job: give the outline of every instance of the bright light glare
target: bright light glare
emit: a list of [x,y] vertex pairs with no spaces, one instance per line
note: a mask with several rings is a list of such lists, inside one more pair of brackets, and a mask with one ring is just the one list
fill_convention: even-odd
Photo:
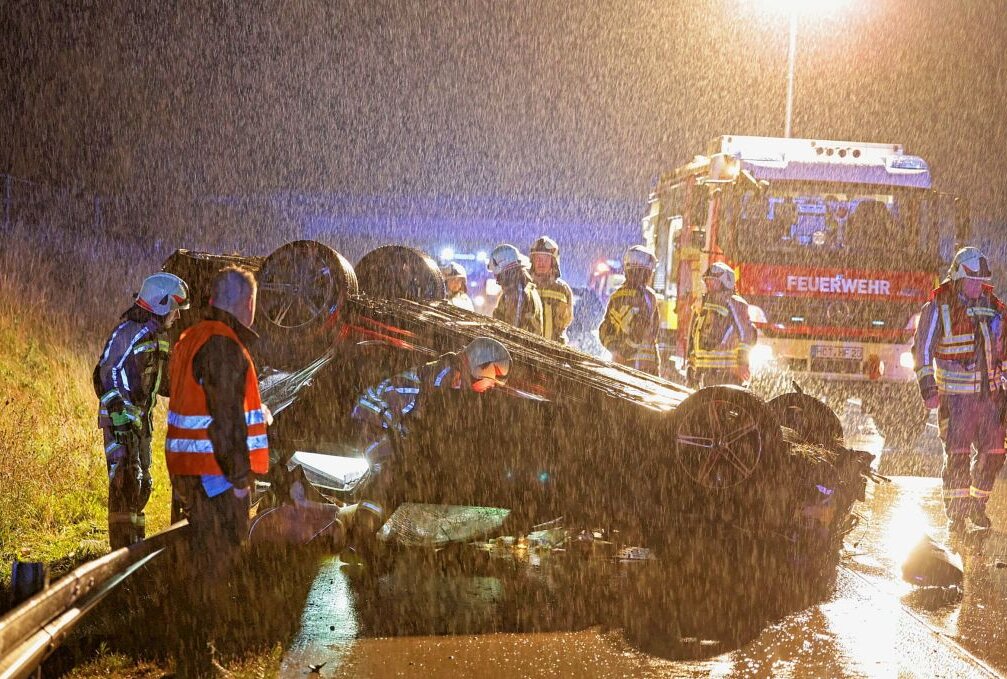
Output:
[[773,348],[769,345],[760,343],[755,345],[749,353],[749,367],[752,372],[756,372],[768,368],[774,359],[774,353]]
[[448,246],[443,248],[440,253],[440,259],[443,261],[452,261],[455,257],[455,251],[453,247]]
[[477,307],[482,307],[486,301],[484,296],[478,294],[473,300],[474,305]]
[[488,253],[485,251],[478,251],[476,255],[476,260],[479,262],[486,262],[488,259]]
[[745,4],[753,5],[767,12],[781,14],[804,16],[820,16],[827,15],[842,9],[850,4],[850,0],[745,0]]
[[915,363],[913,355],[909,350],[905,352],[901,353],[899,363],[902,368],[911,369],[915,369]]
[[366,459],[358,457],[346,457],[317,453],[298,451],[291,457],[292,461],[301,464],[306,468],[347,485],[360,478],[369,469]]

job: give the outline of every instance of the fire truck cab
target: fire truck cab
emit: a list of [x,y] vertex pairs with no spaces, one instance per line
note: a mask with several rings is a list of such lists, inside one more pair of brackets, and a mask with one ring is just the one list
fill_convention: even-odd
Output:
[[661,348],[666,358],[686,356],[690,320],[703,295],[701,274],[715,261],[731,264],[738,277],[737,292],[750,303],[750,315],[761,336],[750,356],[754,388],[771,394],[790,384],[792,377],[837,405],[858,396],[890,445],[914,443],[928,416],[918,395],[910,347],[920,308],[943,275],[956,248],[968,237],[968,214],[964,201],[932,189],[929,167],[921,157],[905,154],[901,145],[771,137],[725,136],[714,138],[704,154],[660,177],[650,197],[642,237],[659,259],[654,281],[662,309]]

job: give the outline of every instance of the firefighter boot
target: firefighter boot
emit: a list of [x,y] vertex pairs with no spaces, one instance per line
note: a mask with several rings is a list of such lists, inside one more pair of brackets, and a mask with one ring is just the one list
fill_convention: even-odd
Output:
[[970,495],[971,477],[969,451],[945,454],[944,467],[942,471],[943,485],[943,496],[947,518],[952,524],[958,521],[964,521],[969,515],[972,503]]
[[992,523],[985,510],[985,502],[980,502],[974,502],[970,514],[970,519],[973,525],[977,528],[984,529],[988,529],[992,527]]

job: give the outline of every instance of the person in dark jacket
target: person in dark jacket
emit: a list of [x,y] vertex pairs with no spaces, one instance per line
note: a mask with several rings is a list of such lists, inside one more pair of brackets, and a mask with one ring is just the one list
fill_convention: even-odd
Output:
[[[409,437],[410,422],[423,417],[425,406],[432,394],[440,390],[462,389],[481,393],[506,383],[511,367],[511,356],[506,347],[492,338],[480,337],[473,340],[458,353],[447,353],[435,360],[393,376],[365,390],[359,397],[351,416],[360,427],[361,443],[371,471],[380,485],[391,480],[385,469],[394,457],[393,438]],[[372,495],[382,500],[382,489],[372,486]]]
[[651,285],[657,260],[653,253],[641,246],[633,246],[627,250],[623,259],[626,281],[610,297],[603,322],[599,328],[599,337],[602,344],[611,354],[613,362],[655,375],[659,375],[660,362],[657,347],[657,337],[660,327],[656,294]]
[[530,262],[513,245],[503,244],[493,249],[486,266],[494,275],[502,291],[492,315],[496,319],[501,320],[520,329],[539,335],[544,335],[544,310],[542,300],[538,290],[529,273]]
[[256,474],[266,474],[270,462],[266,429],[272,417],[261,402],[255,366],[247,348],[257,336],[251,329],[255,317],[256,283],[250,272],[231,266],[220,271],[213,284],[210,309],[200,322],[184,330],[174,348],[169,364],[170,393],[165,455],[175,500],[192,527],[184,562],[190,574],[183,615],[190,617],[181,624],[181,646],[176,656],[176,677],[201,676],[210,666],[211,658],[207,649],[214,627],[233,616],[233,601],[229,587],[238,573],[234,566],[249,533],[250,494]]
[[193,528],[195,549],[212,552],[218,567],[228,560],[226,556],[242,544],[248,532],[250,493],[256,474],[266,474],[269,462],[266,428],[272,417],[261,401],[255,367],[247,348],[257,337],[251,329],[255,317],[256,282],[250,273],[235,266],[221,271],[214,283],[210,307],[204,320],[182,332],[170,364],[171,385],[166,443],[166,458],[175,496],[186,513]]
[[180,310],[189,307],[189,293],[186,283],[170,273],[156,273],[145,279],[133,305],[124,313],[105,345],[93,372],[94,389],[99,399],[98,425],[102,430],[108,477],[108,527],[110,548],[117,549],[137,542],[145,538],[145,508],[154,486],[150,471],[153,408],[158,395],[167,396],[168,381],[165,373],[169,352],[167,330],[177,318]]

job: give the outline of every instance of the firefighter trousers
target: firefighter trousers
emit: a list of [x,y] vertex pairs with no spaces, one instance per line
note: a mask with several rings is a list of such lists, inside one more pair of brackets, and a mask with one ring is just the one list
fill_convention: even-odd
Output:
[[134,437],[132,443],[125,445],[117,442],[111,429],[102,427],[109,485],[108,490],[108,524],[110,549],[117,549],[145,539],[145,507],[152,491],[151,462],[151,439],[149,433],[141,432]]
[[965,518],[974,506],[984,507],[992,492],[995,480],[1004,463],[1004,445],[1005,429],[1001,420],[999,402],[987,394],[942,395],[939,407],[939,432],[944,448],[944,464],[942,473],[944,502],[947,516],[952,519]]

